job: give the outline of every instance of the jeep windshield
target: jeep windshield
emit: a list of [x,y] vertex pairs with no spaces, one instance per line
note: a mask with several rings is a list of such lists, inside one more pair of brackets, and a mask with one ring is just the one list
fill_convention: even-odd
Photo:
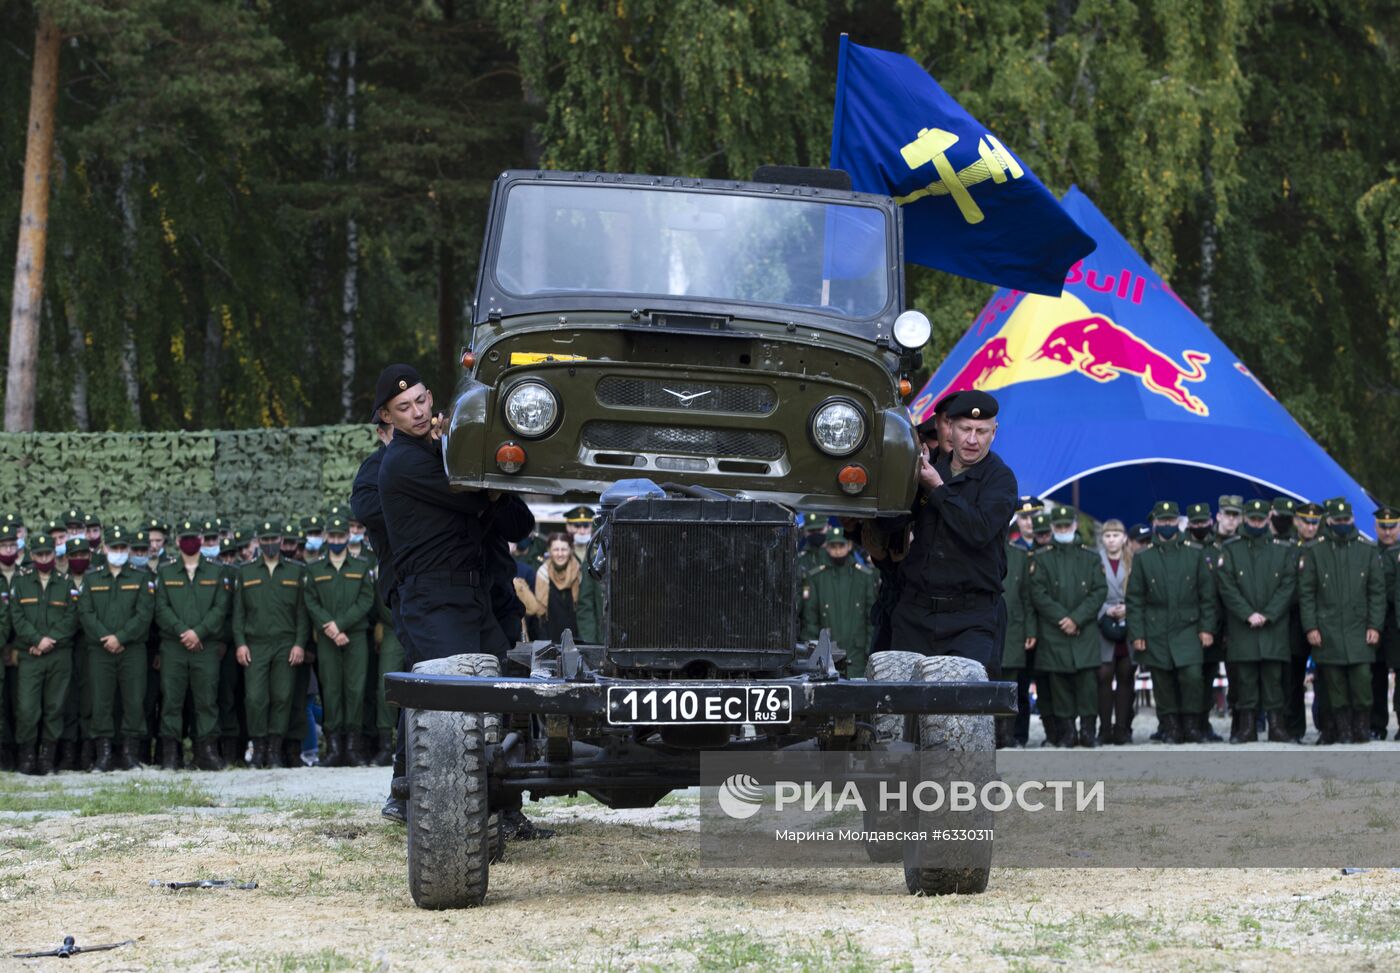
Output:
[[888,215],[875,206],[782,195],[627,185],[515,183],[507,193],[490,271],[499,289],[517,298],[599,295],[798,308],[806,312],[856,320],[876,318],[890,306],[896,284]]

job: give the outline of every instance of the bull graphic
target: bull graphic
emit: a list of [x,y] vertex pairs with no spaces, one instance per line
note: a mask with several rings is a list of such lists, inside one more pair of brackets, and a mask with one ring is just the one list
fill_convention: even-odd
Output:
[[1080,373],[1099,382],[1110,382],[1125,373],[1137,376],[1149,390],[1162,395],[1196,415],[1208,416],[1208,409],[1204,402],[1186,390],[1185,383],[1202,381],[1207,376],[1202,366],[1210,361],[1210,355],[1188,349],[1182,352],[1186,369],[1132,333],[1099,314],[1061,324],[1052,330],[1030,360],[1048,359],[1072,367]]
[[952,392],[986,388],[988,379],[993,375],[1011,366],[1012,362],[1008,348],[1008,339],[1002,335],[987,340],[949,383],[932,401],[936,403],[948,394]]

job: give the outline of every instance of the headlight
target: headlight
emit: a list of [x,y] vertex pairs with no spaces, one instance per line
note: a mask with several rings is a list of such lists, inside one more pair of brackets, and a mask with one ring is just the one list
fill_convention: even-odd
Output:
[[515,386],[507,395],[504,404],[504,418],[511,429],[520,436],[533,438],[545,435],[554,425],[559,413],[559,405],[556,395],[544,384],[527,380]]
[[821,450],[833,456],[849,455],[860,447],[865,437],[865,419],[861,411],[851,402],[837,399],[827,402],[817,409],[811,421],[811,433],[814,441]]
[[897,342],[906,349],[915,350],[923,348],[931,337],[931,324],[928,319],[922,312],[915,310],[907,310],[897,317],[893,326],[893,334]]

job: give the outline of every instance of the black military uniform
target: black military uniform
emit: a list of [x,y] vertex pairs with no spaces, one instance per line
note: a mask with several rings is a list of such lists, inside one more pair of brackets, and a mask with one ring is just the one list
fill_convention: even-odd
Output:
[[[1013,471],[990,449],[970,467],[955,470],[956,451],[933,465],[943,482],[933,490],[920,486],[912,515],[914,537],[910,552],[900,567],[901,597],[893,615],[894,643],[905,650],[970,658],[982,664],[992,679],[999,675],[1007,609],[1002,598],[1008,528],[1018,495]],[[949,419],[993,419],[997,414],[997,401],[986,392],[963,392],[948,410]]]
[[[1216,620],[1218,625],[1212,646],[1203,649],[1202,679],[1202,710],[1198,717],[1199,731],[1204,742],[1223,742],[1212,726],[1209,718],[1217,703],[1215,682],[1226,659],[1223,636],[1224,622],[1217,588]],[[1213,573],[1218,566],[1220,550],[1224,541],[1215,534],[1213,518],[1209,503],[1191,503],[1186,508],[1187,534],[1204,548],[1208,569]]]

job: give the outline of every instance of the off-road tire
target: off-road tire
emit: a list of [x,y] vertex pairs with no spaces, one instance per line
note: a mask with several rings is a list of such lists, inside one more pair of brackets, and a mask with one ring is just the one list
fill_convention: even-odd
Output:
[[[918,653],[897,651],[882,651],[869,656],[866,672],[868,681],[905,682],[918,681],[917,670],[924,657]],[[873,723],[877,744],[904,740],[909,719],[905,714],[874,714]],[[895,863],[903,860],[903,843],[894,841],[865,841],[868,858],[875,863]],[[903,822],[900,814],[880,816],[867,799],[871,809],[864,814],[863,823],[866,831],[880,831],[893,830]]]
[[[488,889],[489,866],[500,840],[491,833],[485,746],[499,737],[499,714],[408,710],[405,721],[410,794],[407,804],[407,850],[409,890],[417,907],[434,910],[480,906]],[[418,663],[412,670],[417,673],[472,676],[498,676],[499,661],[492,655],[469,654]]]
[[[917,742],[921,751],[976,752],[995,753],[995,725],[993,716],[933,714],[917,718]],[[905,860],[906,886],[911,894],[922,895],[976,894],[986,891],[990,873],[992,848],[989,842],[977,851],[986,863],[975,867],[923,868],[911,861],[913,846]],[[980,663],[960,657],[936,656],[921,658],[915,679],[928,682],[986,682],[988,673]]]

